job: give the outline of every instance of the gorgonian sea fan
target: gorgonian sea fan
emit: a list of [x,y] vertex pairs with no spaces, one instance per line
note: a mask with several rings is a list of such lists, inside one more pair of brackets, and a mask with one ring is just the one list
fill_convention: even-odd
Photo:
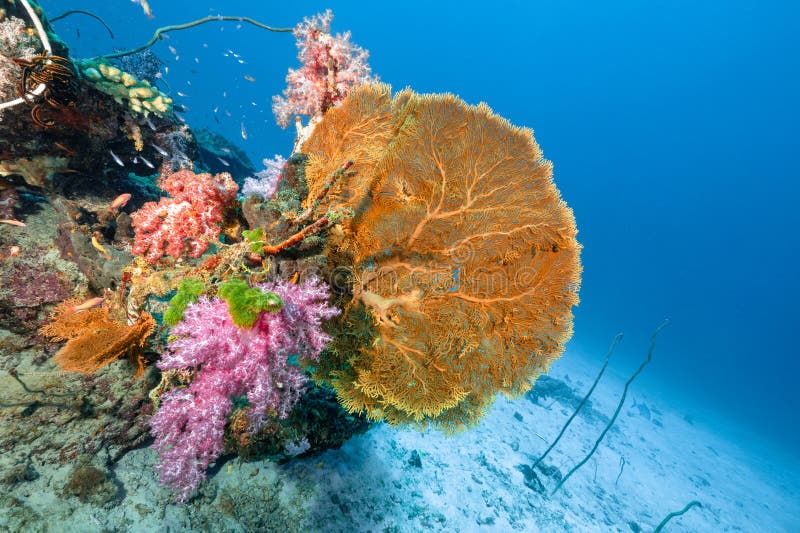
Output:
[[157,468],[162,483],[176,491],[178,501],[185,501],[204,478],[207,467],[224,452],[223,436],[234,398],[245,397],[250,405],[250,422],[253,430],[257,430],[272,417],[285,418],[304,390],[306,379],[300,368],[287,362],[289,357],[297,356],[314,362],[331,338],[322,331],[322,323],[338,314],[339,310],[326,303],[329,296],[327,285],[313,277],[300,284],[279,281],[258,285],[261,290],[275,292],[285,304],[278,313],[262,312],[251,328],[235,327],[225,300],[202,297],[185,310],[184,319],[172,329],[169,350],[157,365],[163,370],[197,370],[188,387],[163,393],[158,410],[150,421],[160,462]]
[[[521,395],[562,351],[572,332],[572,307],[577,304],[581,269],[575,220],[552,180],[552,164],[544,159],[530,129],[515,127],[482,104],[472,107],[450,94],[420,95],[406,89],[392,96],[388,85],[373,84],[355,88],[341,105],[329,110],[300,150],[309,157],[305,173],[312,200],[327,186],[331,173],[348,160],[354,161],[352,172],[341,179],[314,211],[319,217],[332,207],[352,207],[359,216],[342,221],[342,231],[329,233],[326,254],[331,265],[353,272],[352,302],[342,302],[348,312],[332,324],[334,340],[330,354],[316,366],[315,379],[332,384],[345,408],[378,420],[432,424],[451,431],[475,424],[498,393]],[[371,333],[354,337],[351,324],[372,323]]]

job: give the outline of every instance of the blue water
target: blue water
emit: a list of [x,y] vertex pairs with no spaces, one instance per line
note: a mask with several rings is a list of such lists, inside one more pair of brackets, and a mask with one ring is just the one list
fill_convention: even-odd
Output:
[[[155,20],[146,20],[137,4],[120,0],[112,2],[66,1],[43,2],[51,16],[67,9],[90,9],[105,18],[118,35],[113,42],[96,22],[75,16],[56,23],[57,30],[71,43],[73,56],[90,56],[143,43],[156,27],[219,13],[249,16],[271,25],[287,27],[330,6],[335,11],[334,32],[352,31],[353,41],[370,50],[373,71],[397,89],[407,85],[420,92],[454,92],[472,104],[483,101],[516,124],[532,127],[546,157],[555,163],[555,180],[578,220],[585,272],[573,343],[601,355],[617,330],[627,334],[615,361],[622,368],[633,367],[643,356],[650,332],[667,316],[673,323],[661,336],[654,363],[642,377],[640,387],[663,387],[699,405],[722,412],[753,431],[795,449],[800,445],[799,398],[794,392],[800,371],[796,336],[800,216],[798,212],[800,93],[800,3],[787,1],[614,1],[535,0],[508,2],[263,2],[230,0],[218,3],[151,1]],[[277,127],[270,109],[271,97],[283,90],[286,68],[297,66],[291,34],[274,34],[245,25],[215,23],[173,34],[153,49],[168,63],[171,89],[187,94],[185,118],[194,126],[209,126],[241,145],[254,161],[291,151],[292,134]],[[246,141],[239,134],[243,120],[249,134]],[[179,51],[177,61],[166,45]]]

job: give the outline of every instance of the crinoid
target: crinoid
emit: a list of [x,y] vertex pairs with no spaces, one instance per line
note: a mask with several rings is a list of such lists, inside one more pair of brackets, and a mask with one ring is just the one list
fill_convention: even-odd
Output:
[[[61,56],[42,54],[28,59],[15,58],[14,62],[22,68],[22,74],[18,89],[18,95],[34,104],[31,110],[31,116],[35,124],[44,128],[53,127],[54,121],[50,120],[43,120],[40,115],[44,104],[54,107],[70,107],[75,105],[78,81],[75,69],[71,61]],[[37,94],[36,90],[41,84],[44,88],[38,95],[41,99],[36,100]]]

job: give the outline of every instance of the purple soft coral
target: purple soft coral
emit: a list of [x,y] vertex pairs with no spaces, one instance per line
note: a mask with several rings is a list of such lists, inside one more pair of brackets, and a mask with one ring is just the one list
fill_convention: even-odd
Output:
[[327,286],[313,277],[300,285],[280,281],[264,284],[258,287],[275,293],[284,301],[284,307],[277,313],[263,312],[251,329],[238,328],[232,322],[226,301],[203,297],[185,310],[184,320],[173,328],[170,349],[158,365],[163,370],[197,369],[196,375],[187,388],[168,392],[161,397],[159,409],[151,420],[152,433],[156,438],[154,446],[160,457],[159,471],[161,482],[176,491],[178,502],[185,501],[204,478],[206,468],[224,452],[223,436],[233,398],[246,396],[251,406],[250,421],[255,431],[271,417],[286,417],[304,390],[306,379],[300,368],[286,363],[289,357],[298,355],[307,360],[316,360],[331,338],[322,331],[322,321],[337,315],[339,310],[325,303],[329,295]]
[[264,159],[262,163],[266,166],[264,170],[256,174],[255,178],[250,177],[246,178],[241,192],[244,197],[248,197],[252,195],[260,196],[266,200],[270,199],[274,196],[283,173],[284,168],[286,164],[286,159],[281,156],[276,154],[272,159]]

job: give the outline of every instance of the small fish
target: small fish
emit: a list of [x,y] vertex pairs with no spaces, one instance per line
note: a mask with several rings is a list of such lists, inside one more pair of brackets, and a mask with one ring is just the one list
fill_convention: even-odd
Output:
[[163,73],[159,71],[155,74],[155,78],[160,79],[162,79],[163,75]]
[[216,105],[213,110],[214,113],[217,113],[219,109],[218,105],[217,107]]
[[132,161],[133,164],[137,164],[138,162],[138,158],[139,160],[138,156],[135,156],[133,160]]
[[145,121],[148,126],[152,131],[156,131],[156,128],[152,121],[147,117],[145,117]]
[[227,167],[231,166],[230,165],[230,163],[224,159],[220,157],[217,157],[217,158],[221,163]]
[[248,74],[244,76],[244,79],[250,82],[255,82],[256,80],[254,77]]
[[122,160],[110,149],[109,148],[109,152],[112,157],[117,164],[122,167],[124,167],[124,164]]
[[168,48],[169,50],[172,54],[177,56],[178,54],[178,53],[175,47],[171,45],[168,45]]
[[125,206],[130,199],[132,195],[129,193],[123,193],[116,197],[107,208],[108,211],[114,211],[119,209]]
[[169,71],[169,70],[168,66],[165,66],[164,71],[165,75],[168,75]]
[[55,146],[65,152],[68,156],[72,157],[72,156],[76,155],[77,152],[68,148],[60,143],[56,142],[55,141]]
[[227,92],[225,91],[223,91],[223,97],[226,98],[227,96]]
[[206,43],[202,43],[203,48],[208,48],[208,44]]
[[183,97],[188,97],[188,95],[182,92],[178,91],[177,94],[178,96]]
[[150,169],[154,169],[155,168],[153,164],[143,156],[140,155],[139,157],[145,165],[149,167]]
[[148,0],[130,0],[133,2],[139,4],[142,8],[144,13],[147,17],[151,19],[154,18],[150,7],[147,1]]
[[71,311],[76,313],[90,309],[96,307],[100,305],[104,302],[104,298],[100,297],[96,297],[88,300],[81,304],[72,307]]
[[221,147],[220,150],[228,154],[232,153],[231,152],[230,148],[225,147]]
[[26,223],[17,220],[9,219],[0,219],[0,223],[3,223],[16,226],[22,227],[26,227]]
[[241,59],[238,59],[238,62],[241,64],[245,64],[245,61]]
[[168,152],[159,146],[151,143],[151,145],[157,152],[163,156],[168,156]]
[[93,236],[91,240],[92,246],[99,251],[104,254],[106,260],[110,261],[112,259],[111,258],[106,249],[100,244],[95,236]]
[[241,125],[241,135],[244,140],[247,140],[248,136],[245,126],[245,124],[242,120]]
[[198,63],[199,65],[200,62],[198,57],[195,57],[194,59],[195,63]]
[[232,117],[232,114],[228,111],[226,109],[225,113],[228,117]]

